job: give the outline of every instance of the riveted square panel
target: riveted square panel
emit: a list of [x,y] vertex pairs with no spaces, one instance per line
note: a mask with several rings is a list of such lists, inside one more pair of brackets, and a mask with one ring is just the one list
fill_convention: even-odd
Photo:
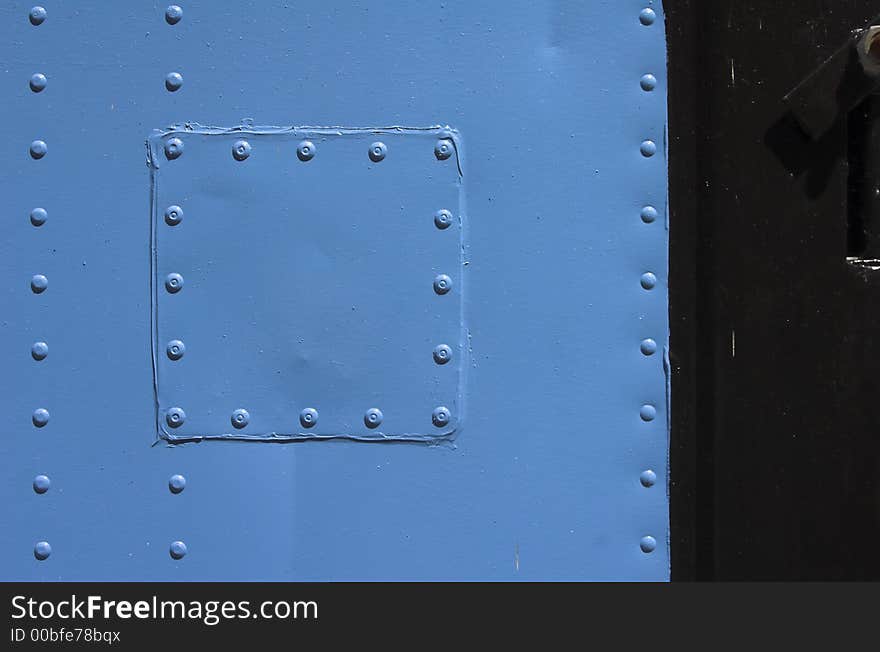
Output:
[[203,128],[189,125],[157,132],[149,139],[153,201],[154,348],[159,436],[171,439],[233,438],[263,440],[344,437],[367,440],[443,438],[453,434],[462,418],[462,247],[460,138],[450,129]]

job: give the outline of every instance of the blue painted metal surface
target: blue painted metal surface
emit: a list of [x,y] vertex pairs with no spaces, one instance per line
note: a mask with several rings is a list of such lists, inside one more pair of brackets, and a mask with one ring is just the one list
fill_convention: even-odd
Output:
[[[0,575],[5,579],[667,579],[666,272],[665,58],[662,8],[649,2],[417,3],[185,2],[179,15],[153,3],[47,2],[44,20],[19,1],[0,7],[3,58],[0,154],[5,236],[0,245],[4,312],[0,328],[4,522],[0,535]],[[451,155],[436,142],[449,136]],[[453,284],[444,295],[440,275]]]

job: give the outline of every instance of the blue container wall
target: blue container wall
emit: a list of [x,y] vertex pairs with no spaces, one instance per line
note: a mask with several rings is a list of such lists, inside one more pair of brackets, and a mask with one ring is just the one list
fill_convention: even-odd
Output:
[[[0,573],[3,579],[70,580],[166,580],[520,579],[665,580],[669,576],[667,478],[667,274],[664,25],[659,3],[631,1],[541,2],[183,2],[180,22],[168,24],[164,6],[151,2],[46,2],[44,20],[29,21],[30,4],[12,2],[0,7],[1,187],[6,237],[0,242],[3,318],[0,324],[3,490]],[[242,441],[169,442],[159,438],[153,363],[153,191],[144,142],[158,129],[186,123],[227,127],[315,125],[357,128],[450,126],[462,139],[459,217],[464,247],[454,275],[460,296],[465,381],[460,387],[463,419],[451,437],[425,442],[376,442],[341,439],[281,443]],[[290,183],[286,207],[334,192],[356,204],[370,178],[358,176],[371,163],[364,148],[360,166],[343,175],[346,159],[330,157],[314,183]],[[258,219],[239,228],[220,202],[216,219],[229,220],[225,236],[203,241],[180,230],[178,250],[199,246],[203,263],[222,262]],[[276,294],[291,320],[302,307],[269,267],[229,291],[259,301]],[[356,378],[386,391],[388,406],[411,393],[412,370],[388,365]],[[233,304],[183,313],[188,357]],[[194,184],[183,192],[187,220],[210,218],[220,184]],[[189,177],[233,174],[228,152],[213,159],[188,140],[182,161],[198,160]],[[339,348],[355,356],[366,335],[355,328],[304,352],[319,364]],[[428,172],[388,194],[414,206],[438,181]],[[231,319],[225,334],[238,343],[271,332],[264,320]],[[344,216],[368,241],[375,221],[400,206],[364,203],[360,219]],[[181,385],[184,398],[217,383],[217,366]],[[378,265],[392,282],[405,279],[387,242]],[[301,282],[318,295],[334,284],[333,266]],[[325,395],[321,420],[333,410],[363,409],[342,395]],[[281,355],[297,346],[296,335],[280,329],[272,342]],[[255,143],[245,169],[273,175]],[[306,222],[280,231],[281,237],[318,237]],[[415,299],[405,292],[386,309],[413,310]],[[230,363],[222,380],[234,390],[241,369]],[[228,429],[231,406],[217,404],[215,419]],[[294,400],[275,417],[296,419],[300,407]],[[168,551],[177,540],[186,544],[186,555],[176,560]],[[37,206],[46,210],[46,221],[35,227],[30,215]],[[169,477],[185,477],[184,491],[169,491]],[[429,361],[436,341],[426,331],[423,355]],[[181,88],[167,90],[166,75],[180,73]],[[33,291],[33,275],[46,276],[46,290]],[[436,165],[432,138],[424,146],[425,159]],[[33,488],[39,474],[50,479],[47,492]],[[46,86],[35,92],[28,81],[45,74]],[[196,301],[190,284],[174,299]],[[244,201],[233,184],[227,206]],[[292,164],[298,139],[288,144]],[[407,248],[420,236],[406,232]]]

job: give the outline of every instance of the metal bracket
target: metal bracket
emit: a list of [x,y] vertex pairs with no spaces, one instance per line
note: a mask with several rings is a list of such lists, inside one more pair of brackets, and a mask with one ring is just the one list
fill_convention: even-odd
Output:
[[800,126],[811,139],[817,140],[841,118],[851,111],[880,85],[880,16],[863,29],[854,30],[842,46],[783,98]]

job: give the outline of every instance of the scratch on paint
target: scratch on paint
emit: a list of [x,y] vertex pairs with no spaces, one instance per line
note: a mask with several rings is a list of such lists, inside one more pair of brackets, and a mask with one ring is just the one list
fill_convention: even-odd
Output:
[[736,351],[735,348],[736,344],[735,337],[735,329],[732,329],[731,334],[731,358],[735,358]]
[[730,63],[730,64],[731,85],[735,85],[735,75],[734,60],[732,59],[731,58]]
[[520,568],[519,547],[518,543],[516,543],[515,546],[515,551],[514,560],[515,570],[518,572]]

